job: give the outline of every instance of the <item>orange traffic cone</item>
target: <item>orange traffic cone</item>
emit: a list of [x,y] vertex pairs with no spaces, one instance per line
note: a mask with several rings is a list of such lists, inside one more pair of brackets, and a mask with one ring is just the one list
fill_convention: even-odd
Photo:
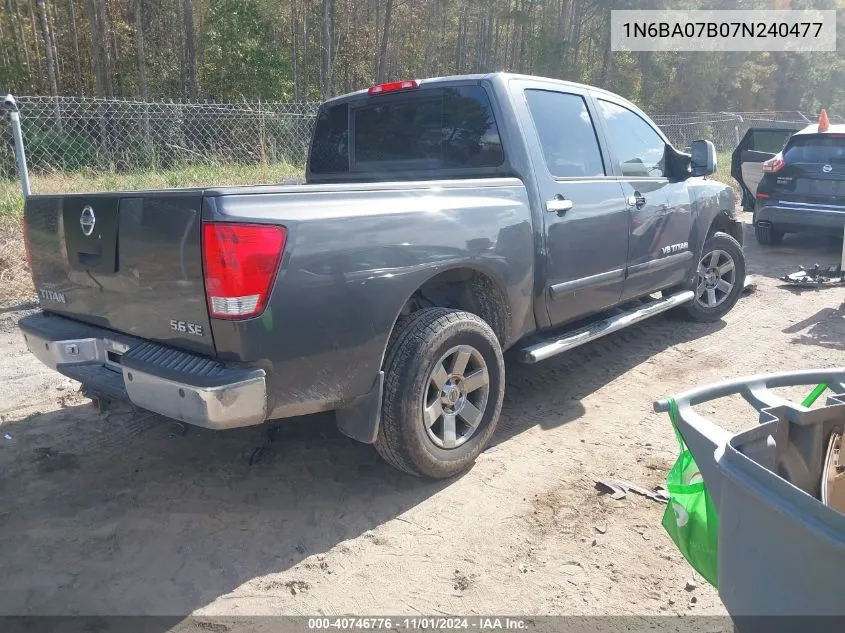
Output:
[[822,109],[820,112],[818,126],[818,132],[824,132],[828,131],[830,125],[827,113],[825,109]]

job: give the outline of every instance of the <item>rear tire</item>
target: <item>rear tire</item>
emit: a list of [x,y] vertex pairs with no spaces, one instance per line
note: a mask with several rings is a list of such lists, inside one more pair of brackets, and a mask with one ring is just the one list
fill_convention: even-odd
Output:
[[497,425],[503,400],[505,372],[502,350],[494,332],[480,317],[467,312],[444,308],[432,308],[419,311],[398,325],[389,343],[384,365],[385,381],[381,421],[375,448],[384,460],[393,466],[410,474],[436,479],[451,477],[469,468],[487,444]]
[[719,320],[732,309],[742,294],[745,282],[746,268],[744,254],[741,246],[734,238],[724,232],[716,232],[707,239],[703,248],[698,267],[695,285],[693,289],[695,295],[694,300],[680,308],[680,313],[689,320],[700,322],[714,322]]
[[781,243],[784,237],[784,233],[775,229],[771,226],[762,226],[755,224],[754,227],[756,240],[761,245],[776,245]]

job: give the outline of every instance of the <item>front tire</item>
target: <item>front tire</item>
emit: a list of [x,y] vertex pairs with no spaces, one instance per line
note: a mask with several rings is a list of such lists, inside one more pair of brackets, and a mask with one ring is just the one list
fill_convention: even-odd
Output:
[[716,232],[706,240],[698,266],[694,292],[695,296],[693,301],[682,307],[682,314],[690,320],[698,322],[711,322],[718,321],[733,308],[743,291],[746,273],[746,265],[742,247],[734,238],[724,232]]
[[432,308],[419,311],[399,324],[389,343],[384,365],[385,379],[381,422],[375,446],[382,458],[394,467],[414,475],[437,479],[447,478],[468,469],[486,446],[496,427],[503,402],[505,370],[502,351],[495,334],[487,323],[472,313],[445,308]]

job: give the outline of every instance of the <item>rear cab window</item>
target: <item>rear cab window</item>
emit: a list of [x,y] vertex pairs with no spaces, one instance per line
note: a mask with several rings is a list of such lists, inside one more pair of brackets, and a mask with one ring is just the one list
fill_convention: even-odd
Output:
[[826,134],[802,134],[793,136],[784,148],[783,157],[787,164],[797,164],[801,163],[814,164],[845,164],[845,134]]
[[317,120],[309,163],[310,174],[323,181],[334,176],[346,180],[367,175],[387,179],[392,174],[412,172],[426,178],[466,175],[482,175],[500,167],[505,163],[505,154],[491,103],[486,91],[480,85],[464,85],[455,87],[432,87],[376,96],[323,106]]
[[547,168],[554,178],[584,178],[604,176],[606,172],[592,120],[583,97],[577,94],[535,89],[527,89],[524,94],[541,146]]

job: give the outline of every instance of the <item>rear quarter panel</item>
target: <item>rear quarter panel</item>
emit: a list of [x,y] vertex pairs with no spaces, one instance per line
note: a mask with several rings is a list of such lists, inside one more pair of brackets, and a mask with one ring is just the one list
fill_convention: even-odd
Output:
[[270,223],[286,225],[288,233],[284,257],[267,309],[260,317],[242,322],[211,321],[219,359],[255,362],[269,371],[270,417],[280,417],[336,408],[371,389],[379,372],[390,332],[405,302],[427,279],[453,268],[474,268],[492,277],[511,308],[508,340],[513,342],[533,327],[532,296],[534,268],[534,242],[526,189],[518,179],[489,179],[481,180],[336,187],[309,186],[285,193],[233,193],[205,198],[204,219]]

